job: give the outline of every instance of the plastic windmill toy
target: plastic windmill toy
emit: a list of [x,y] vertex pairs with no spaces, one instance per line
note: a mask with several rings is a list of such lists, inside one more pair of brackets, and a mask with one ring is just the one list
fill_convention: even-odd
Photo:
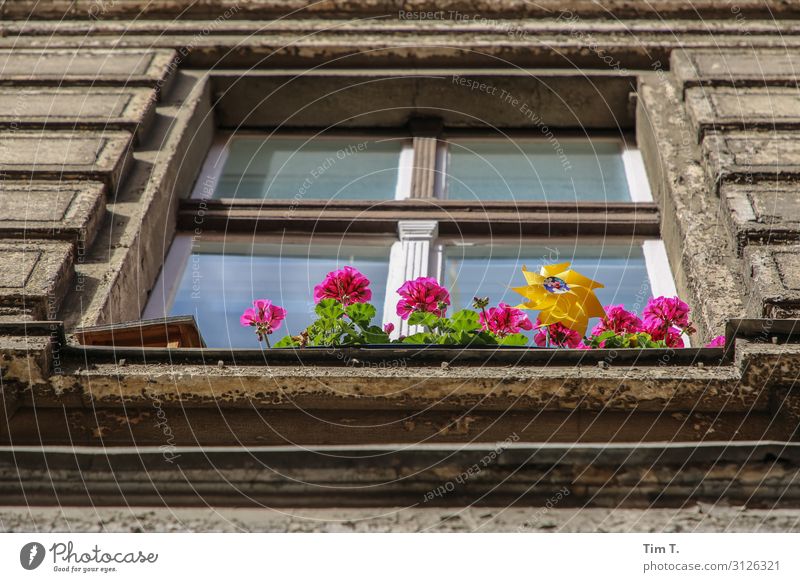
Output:
[[570,262],[556,264],[543,266],[540,273],[530,272],[524,265],[522,271],[528,286],[512,288],[527,300],[520,304],[519,308],[540,311],[539,322],[544,326],[558,323],[584,336],[591,317],[605,317],[605,311],[594,293],[594,289],[603,288],[602,284],[592,280],[569,268]]

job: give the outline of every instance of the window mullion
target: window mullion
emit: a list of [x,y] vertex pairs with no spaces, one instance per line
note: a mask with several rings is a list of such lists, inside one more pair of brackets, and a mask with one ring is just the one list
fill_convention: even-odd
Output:
[[[175,298],[180,280],[183,275],[193,253],[193,248],[198,237],[180,233],[175,235],[171,246],[166,249],[164,263],[155,285],[151,292],[142,315],[142,319],[154,319],[168,316],[170,308]],[[199,261],[199,254],[194,260]]]
[[418,199],[430,199],[435,197],[436,175],[436,168],[438,141],[435,137],[413,137],[414,159],[414,163],[411,193],[411,198]]
[[190,196],[193,199],[209,200],[215,196],[218,184],[229,153],[228,144],[228,137],[225,135],[217,135],[213,141]]
[[410,128],[413,138],[414,160],[411,187],[411,198],[418,199],[432,199],[436,196],[437,173],[437,157],[439,141],[443,126],[440,118],[417,118],[410,121]]
[[414,170],[414,164],[415,150],[413,142],[405,145],[404,145],[401,151],[398,166],[398,178],[395,191],[395,200],[404,200],[412,197],[412,186]]
[[623,145],[622,160],[630,195],[633,202],[653,202],[653,199],[641,152],[637,147],[627,143]]
[[396,314],[396,307],[400,297],[396,290],[406,281],[420,277],[437,276],[432,259],[438,232],[438,221],[399,221],[398,226],[399,241],[394,243],[391,250],[384,313],[385,322],[394,324],[395,328],[392,337],[397,337],[401,335],[410,335],[423,330],[417,326],[410,326]]

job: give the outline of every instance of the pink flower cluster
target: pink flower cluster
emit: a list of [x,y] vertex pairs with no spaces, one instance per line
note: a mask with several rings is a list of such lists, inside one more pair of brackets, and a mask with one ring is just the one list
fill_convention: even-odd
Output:
[[607,331],[613,331],[616,333],[635,333],[641,330],[642,324],[641,319],[634,314],[624,309],[623,305],[612,305],[605,307],[606,316],[591,330],[591,335],[598,335]]
[[670,298],[661,296],[650,300],[643,311],[644,320],[642,330],[651,335],[653,339],[657,341],[664,340],[668,347],[684,347],[684,342],[681,336],[682,332],[692,332],[689,316],[690,309],[688,305],[677,297]]
[[537,318],[537,322],[536,332],[533,338],[534,343],[540,347],[564,347],[574,349],[583,347],[581,335],[576,331],[570,329],[560,323],[554,323],[544,327]]
[[523,330],[529,330],[533,329],[533,325],[529,318],[522,310],[510,306],[504,303],[500,303],[498,307],[493,307],[486,310],[482,310],[479,316],[481,327],[484,331],[489,331],[500,337],[504,337],[508,335],[519,333]]
[[661,297],[651,298],[643,311],[643,319],[628,311],[621,305],[606,306],[606,316],[591,330],[591,335],[599,335],[607,331],[612,331],[616,333],[635,333],[644,332],[649,334],[656,341],[664,340],[668,347],[684,347],[684,341],[681,336],[684,332],[689,333],[693,331],[689,318],[690,309],[688,305],[677,297]]
[[403,284],[397,291],[401,298],[396,309],[398,315],[405,320],[414,312],[424,312],[433,313],[439,317],[444,317],[447,308],[450,304],[450,296],[448,291],[433,278],[425,277],[420,277]]
[[275,305],[270,301],[265,299],[261,299],[253,302],[253,308],[246,309],[240,318],[240,325],[247,327],[251,326],[255,327],[260,340],[264,336],[269,335],[280,328],[287,313],[285,309],[279,306]]
[[341,302],[344,306],[356,303],[366,303],[371,299],[372,293],[369,288],[370,280],[355,268],[346,266],[339,270],[329,272],[321,284],[314,287],[314,303],[319,303],[322,299],[331,298]]

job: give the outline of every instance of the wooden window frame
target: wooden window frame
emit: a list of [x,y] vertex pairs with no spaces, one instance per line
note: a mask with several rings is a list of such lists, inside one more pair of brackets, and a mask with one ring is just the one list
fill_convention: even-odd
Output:
[[[436,119],[411,121],[407,134],[394,130],[345,130],[325,137],[358,137],[370,140],[383,135],[409,139],[411,147],[402,149],[395,199],[366,201],[351,200],[255,199],[212,199],[224,164],[231,132],[220,132],[214,140],[191,195],[180,201],[178,212],[178,252],[170,252],[144,313],[145,317],[163,316],[183,271],[177,261],[187,259],[186,239],[195,231],[198,213],[202,213],[203,236],[219,233],[272,237],[289,233],[315,235],[388,235],[396,237],[390,251],[389,276],[384,306],[384,321],[396,324],[394,336],[416,332],[394,314],[398,296],[393,290],[410,278],[442,275],[443,247],[439,237],[473,237],[490,236],[512,241],[521,237],[544,240],[596,237],[603,240],[625,242],[636,240],[643,242],[646,266],[653,294],[675,295],[675,286],[660,233],[660,216],[651,194],[641,155],[630,136],[599,131],[590,136],[593,140],[613,140],[621,144],[621,156],[631,198],[631,202],[612,202],[468,201],[443,199],[441,174],[446,156],[442,141],[443,129]],[[323,133],[306,130],[282,131],[279,136],[315,138]],[[546,140],[530,131],[508,130],[509,137],[528,140]],[[446,131],[448,136],[488,137],[486,133],[458,129]],[[586,134],[565,133],[558,140],[585,139]],[[278,133],[246,131],[235,135],[270,136]]]

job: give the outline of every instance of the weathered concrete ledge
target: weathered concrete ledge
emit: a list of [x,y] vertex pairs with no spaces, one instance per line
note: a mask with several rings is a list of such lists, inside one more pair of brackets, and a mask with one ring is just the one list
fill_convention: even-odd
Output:
[[0,447],[0,496],[5,504],[110,506],[117,505],[279,507],[371,507],[391,505],[406,507],[467,506],[543,506],[560,490],[559,507],[683,507],[697,502],[739,504],[751,507],[797,507],[800,503],[800,445],[780,442],[740,442],[569,445],[497,443],[424,446],[320,447],[302,450],[297,447],[158,448]]
[[[315,362],[291,362],[300,352],[284,351],[280,363],[266,361],[271,352],[247,351],[219,360],[220,350],[103,348],[60,347],[34,367],[24,351],[9,349],[6,356],[10,373],[4,376],[4,398],[10,411],[4,432],[6,443],[153,445],[167,441],[179,444],[355,444],[359,443],[489,441],[515,434],[526,441],[583,442],[598,441],[632,442],[666,440],[702,441],[723,438],[734,440],[795,439],[800,417],[800,400],[793,385],[800,374],[800,348],[795,344],[772,344],[794,329],[785,322],[762,323],[764,337],[736,340],[735,361],[726,363],[721,349],[689,349],[660,353],[639,351],[500,350],[477,366],[471,360],[480,350],[443,350],[415,356],[414,350],[395,350],[365,349],[318,350]],[[756,336],[760,322],[733,323],[749,336]],[[34,333],[50,334],[46,327]]]
[[687,507],[630,509],[617,507],[605,508],[522,507],[408,508],[393,506],[366,508],[236,508],[214,507],[179,508],[118,506],[89,508],[77,506],[64,507],[24,506],[4,507],[0,517],[0,532],[37,532],[94,531],[127,533],[150,532],[224,532],[316,533],[323,532],[352,533],[358,532],[451,533],[481,532],[486,533],[660,533],[701,532],[739,533],[800,532],[800,509],[790,508],[755,509],[721,503],[713,504],[697,503]]

